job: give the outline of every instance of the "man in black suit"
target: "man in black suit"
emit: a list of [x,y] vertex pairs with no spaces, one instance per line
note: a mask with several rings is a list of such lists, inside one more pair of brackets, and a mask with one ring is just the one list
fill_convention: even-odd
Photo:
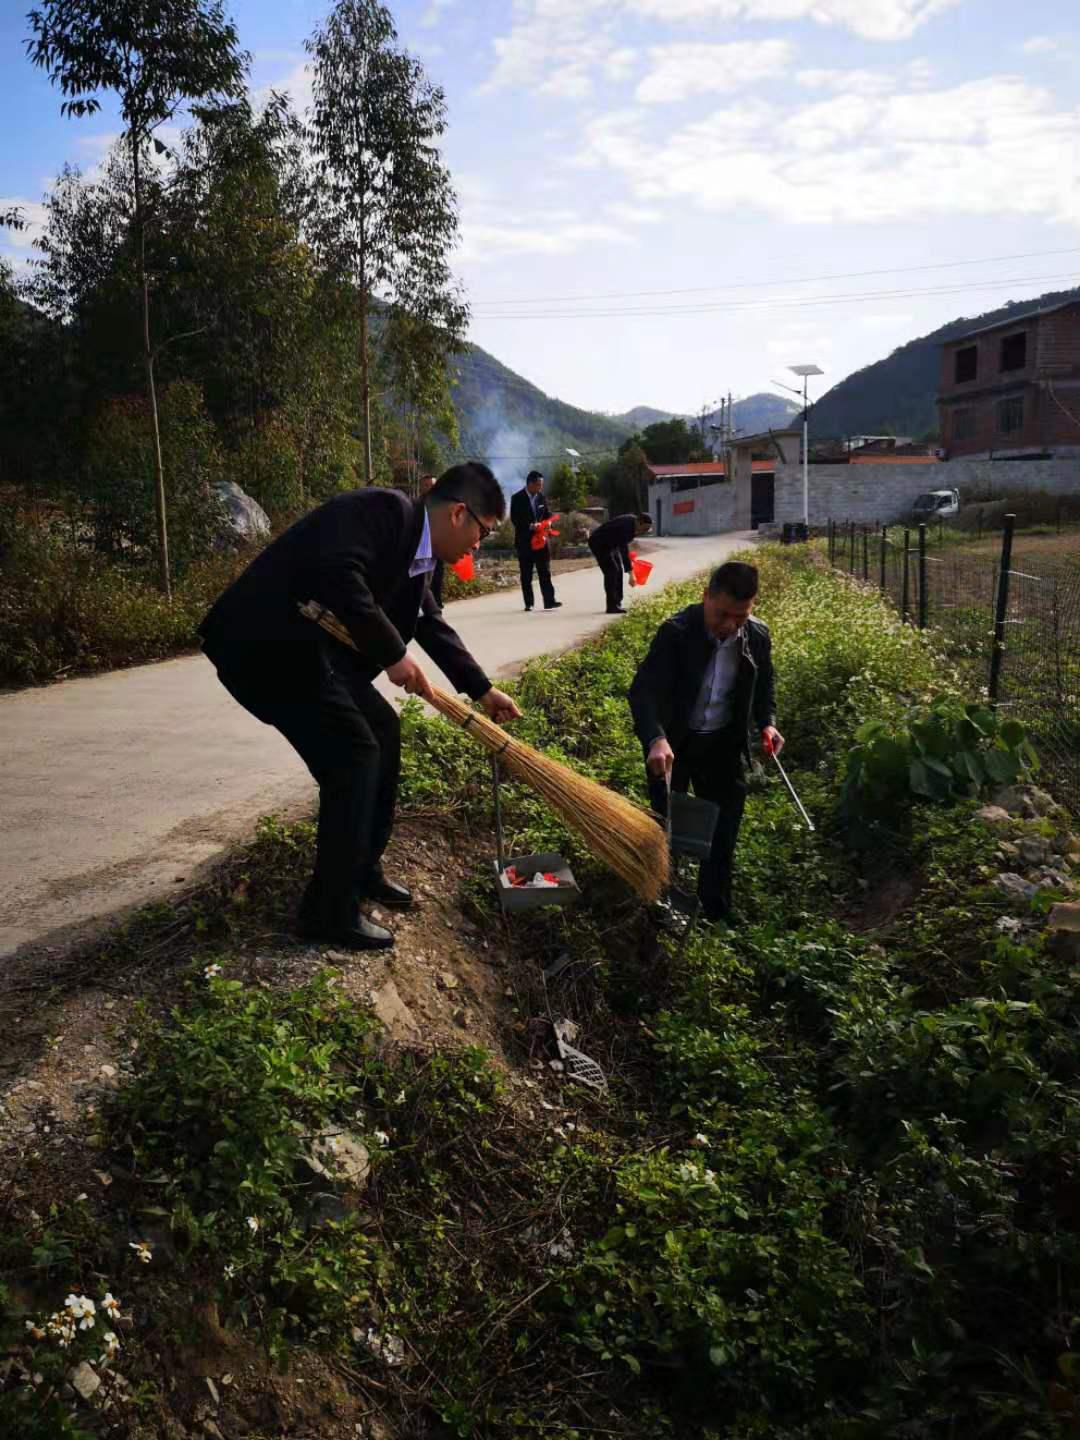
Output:
[[630,702],[635,728],[645,753],[651,805],[658,814],[666,816],[668,788],[684,793],[692,786],[695,795],[719,804],[720,814],[710,856],[700,869],[699,893],[706,918],[732,923],[732,866],[746,795],[744,763],[750,761],[748,731],[753,725],[766,745],[778,752],[785,742],[775,726],[775,686],[769,629],[751,615],[758,592],[758,571],[753,565],[729,561],[713,572],[700,602],[679,612],[660,627],[630,687]]
[[543,474],[534,470],[527,475],[524,489],[513,494],[510,513],[515,533],[515,545],[519,567],[525,612],[531,612],[534,604],[532,577],[535,568],[545,609],[561,608],[561,603],[556,600],[550,573],[550,549],[546,542],[540,550],[532,547],[532,537],[542,521],[550,518],[551,512],[543,493]]
[[[489,468],[474,461],[449,469],[423,499],[411,500],[395,489],[369,488],[341,493],[309,513],[265,549],[215,603],[200,627],[204,649],[229,692],[258,719],[279,729],[304,760],[320,787],[320,805],[315,868],[300,909],[300,929],[305,935],[354,949],[386,948],[394,942],[392,933],[359,913],[363,899],[402,909],[412,905],[410,891],[384,877],[380,862],[392,830],[400,763],[399,716],[371,683],[381,671],[408,693],[430,698],[431,684],[405,648],[414,637],[450,680],[500,722],[520,715],[514,700],[495,688],[442,615],[429,587],[437,560],[453,563],[477,545],[502,520],[506,500]],[[324,605],[343,623],[358,648],[355,652],[299,613],[298,606],[309,599]]]
[[648,513],[617,515],[595,528],[589,537],[588,544],[603,573],[607,613],[623,614],[623,573],[629,575],[632,589],[636,584],[628,548],[634,539],[648,533],[653,524]]

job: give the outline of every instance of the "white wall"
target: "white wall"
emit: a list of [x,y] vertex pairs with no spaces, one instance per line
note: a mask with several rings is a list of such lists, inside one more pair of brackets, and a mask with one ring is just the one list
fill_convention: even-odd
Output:
[[[959,489],[962,498],[982,499],[1017,492],[1045,492],[1053,494],[1080,494],[1080,456],[1063,456],[1041,461],[993,461],[962,459],[938,464],[905,464],[811,465],[809,472],[810,523],[823,526],[829,519],[889,523],[906,517],[916,496],[932,489]],[[650,510],[655,524],[657,500],[661,501],[663,534],[700,535],[750,527],[749,484],[738,484],[742,468],[737,466],[735,480],[672,494],[669,480],[649,486]],[[776,465],[774,523],[802,520],[802,468],[798,463]],[[675,516],[672,506],[694,502],[691,512]]]

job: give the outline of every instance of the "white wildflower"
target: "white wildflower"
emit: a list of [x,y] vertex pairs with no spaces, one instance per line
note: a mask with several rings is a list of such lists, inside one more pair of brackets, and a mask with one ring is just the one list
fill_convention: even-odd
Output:
[[236,1268],[235,1264],[230,1262],[225,1265],[223,1274],[226,1280],[230,1280],[233,1279],[236,1273]]
[[88,1297],[71,1294],[65,1299],[65,1306],[73,1321],[78,1322],[78,1329],[83,1330],[93,1328],[95,1321],[96,1307],[94,1301]]
[[399,1105],[406,1103],[406,1092],[403,1087],[395,1099],[394,1104]]
[[216,978],[222,974],[222,968],[220,964],[212,963],[205,967],[203,973],[206,979]]
[[35,1340],[41,1340],[46,1338],[46,1331],[42,1329],[32,1320],[27,1320],[25,1323],[26,1328],[30,1335]]
[[121,1309],[121,1302],[108,1291],[101,1302],[101,1307],[112,1320],[120,1316]]
[[105,1333],[104,1338],[105,1350],[103,1354],[99,1357],[98,1364],[103,1365],[114,1358],[119,1348],[120,1343],[117,1336],[114,1332],[110,1331]]
[[253,1216],[248,1216],[246,1222],[249,1229],[253,1235],[259,1231],[261,1223],[258,1217],[251,1215]]
[[374,1329],[369,1329],[366,1336],[366,1344],[373,1354],[389,1366],[398,1366],[404,1363],[404,1345],[400,1337],[393,1335],[380,1336]]
[[137,1257],[140,1263],[149,1264],[152,1258],[152,1248],[148,1242],[129,1242],[129,1247],[136,1251]]
[[678,1168],[678,1173],[681,1179],[685,1181],[693,1181],[698,1179],[698,1171],[694,1165],[687,1163],[682,1163]]
[[390,1144],[390,1137],[388,1133],[382,1130],[377,1129],[373,1133],[375,1141],[384,1148]]

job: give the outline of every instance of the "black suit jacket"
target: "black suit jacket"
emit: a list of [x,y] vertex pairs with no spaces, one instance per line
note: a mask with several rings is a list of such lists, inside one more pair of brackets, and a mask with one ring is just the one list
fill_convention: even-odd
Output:
[[[408,575],[423,532],[424,505],[395,490],[375,487],[343,492],[307,514],[265,548],[214,604],[200,627],[204,650],[218,668],[247,681],[269,695],[291,694],[318,682],[325,655],[332,654],[334,668],[367,681],[405,656],[407,643],[414,637],[455,687],[476,700],[491,686],[488,678],[444,618],[430,589],[431,573]],[[312,599],[328,607],[347,628],[360,653],[355,654],[298,613],[298,603]]]
[[[656,739],[666,737],[676,753],[689,732],[689,724],[715,644],[705,627],[702,603],[687,607],[661,625],[631,684],[629,698],[636,732],[645,752]],[[775,681],[771,655],[771,638],[766,624],[752,617],[745,624],[733,705],[732,723],[747,734],[751,721],[759,731],[775,723]]]
[[619,552],[624,571],[629,574],[633,570],[629,554],[629,546],[636,539],[637,525],[636,517],[632,514],[625,514],[608,520],[594,529],[589,537],[589,546],[597,555],[614,551]]
[[536,513],[534,515],[531,499],[526,488],[522,488],[511,497],[510,517],[515,531],[515,546],[519,551],[531,549],[532,532],[530,526],[540,520],[550,518],[551,512],[546,499],[542,492],[537,497]]

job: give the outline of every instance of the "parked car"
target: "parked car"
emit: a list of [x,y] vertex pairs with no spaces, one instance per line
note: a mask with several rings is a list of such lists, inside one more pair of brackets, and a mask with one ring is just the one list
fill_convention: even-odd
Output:
[[949,518],[957,515],[961,506],[957,489],[942,489],[924,493],[917,497],[912,504],[912,520],[917,523]]

